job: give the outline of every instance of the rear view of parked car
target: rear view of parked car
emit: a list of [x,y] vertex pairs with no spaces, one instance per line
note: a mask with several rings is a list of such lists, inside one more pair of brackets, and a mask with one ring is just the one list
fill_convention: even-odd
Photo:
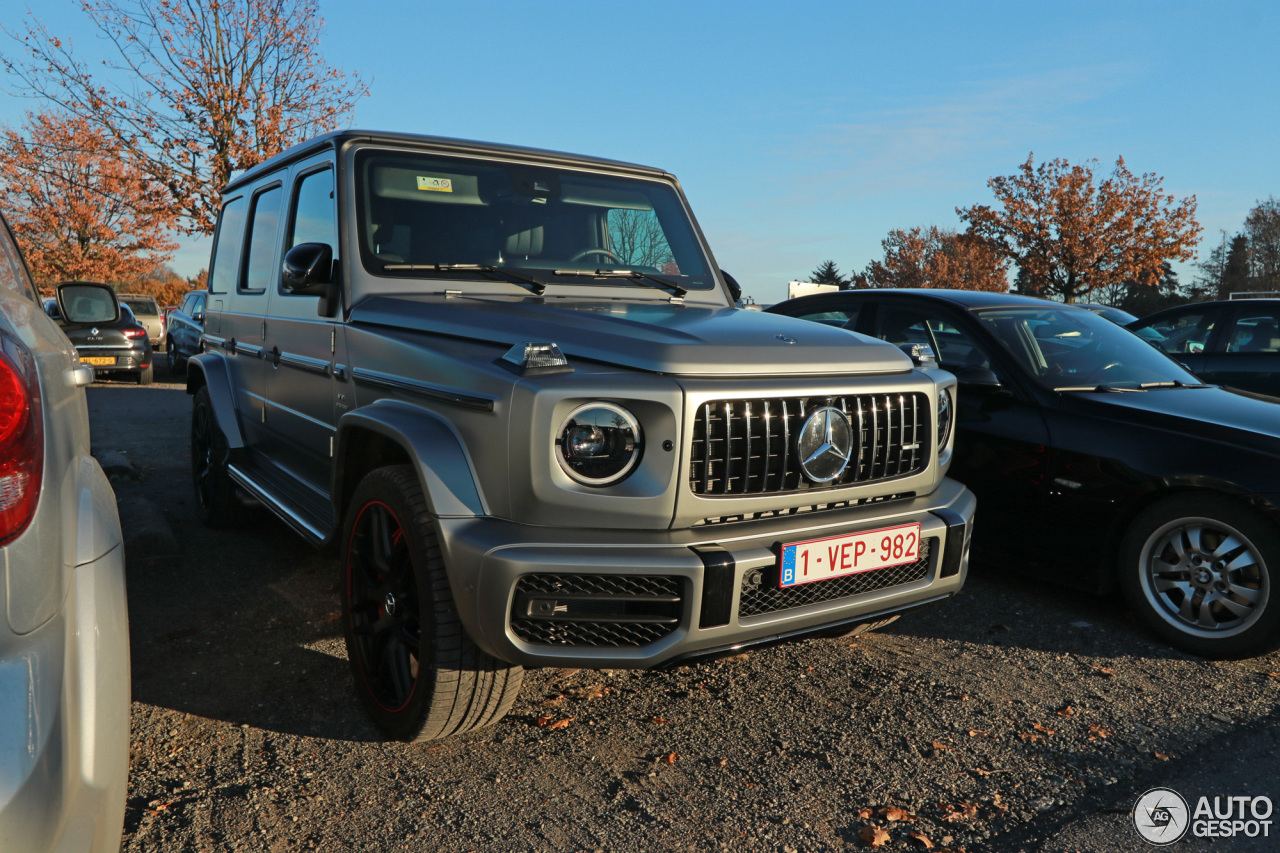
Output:
[[[146,385],[153,381],[152,349],[146,327],[137,321],[127,305],[119,301],[107,285],[81,282],[66,282],[58,286],[59,294],[67,287],[70,301],[80,303],[75,316],[94,318],[86,322],[75,322],[65,317],[60,300],[45,299],[45,312],[57,321],[76,349],[83,363],[92,366],[96,374],[107,376],[129,375],[135,377],[139,384]],[[99,318],[110,315],[116,319],[105,322]],[[119,307],[108,311],[108,302]]]
[[168,311],[166,321],[165,349],[168,368],[173,372],[184,365],[186,360],[201,352],[200,341],[203,330],[204,318],[206,307],[207,291],[202,290],[189,291],[178,306]]
[[123,305],[129,308],[136,320],[146,328],[151,345],[154,350],[161,349],[164,341],[165,325],[161,314],[161,310],[154,298],[150,296],[131,294],[120,294],[118,298]]
[[[129,730],[129,668],[123,547],[113,493],[100,467],[89,454],[89,423],[83,387],[93,381],[94,369],[80,363],[75,349],[43,309],[6,224],[0,218],[0,614],[0,851],[28,853],[47,851],[114,851],[119,850],[127,785]],[[63,306],[75,323],[114,322],[120,311],[107,286],[82,284],[75,299]]]

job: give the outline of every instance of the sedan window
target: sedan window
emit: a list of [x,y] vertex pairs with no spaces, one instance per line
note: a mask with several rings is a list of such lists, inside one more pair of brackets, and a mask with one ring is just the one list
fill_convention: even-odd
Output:
[[1280,311],[1273,309],[1266,311],[1244,311],[1237,319],[1226,349],[1230,352],[1253,353],[1271,353],[1280,352]]
[[934,350],[942,367],[950,369],[971,366],[990,368],[990,360],[971,335],[950,321],[924,309],[902,306],[890,306],[881,309],[879,337],[883,340],[900,346],[904,344],[926,344]]
[[1171,354],[1197,354],[1205,351],[1208,341],[1220,316],[1220,311],[1215,309],[1191,311],[1157,317],[1145,324],[1132,327],[1134,333]]
[[1041,383],[1055,389],[1078,390],[1097,388],[1104,390],[1135,390],[1145,385],[1161,384],[1198,385],[1199,380],[1168,357],[1145,343],[1132,333],[1088,311],[1063,306],[1044,308],[1004,308],[978,312],[977,316],[1019,363]]

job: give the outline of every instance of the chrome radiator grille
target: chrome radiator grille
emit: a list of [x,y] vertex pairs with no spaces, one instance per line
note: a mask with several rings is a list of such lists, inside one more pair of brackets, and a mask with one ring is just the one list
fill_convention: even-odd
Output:
[[[724,400],[706,402],[696,410],[690,454],[690,486],[695,495],[710,497],[776,494],[807,490],[827,489],[886,480],[918,473],[926,466],[931,443],[929,399],[924,393],[903,393]],[[855,444],[848,467],[833,481],[816,485],[803,476],[796,450],[796,439],[808,414],[820,406],[832,406],[844,412],[854,430]]]

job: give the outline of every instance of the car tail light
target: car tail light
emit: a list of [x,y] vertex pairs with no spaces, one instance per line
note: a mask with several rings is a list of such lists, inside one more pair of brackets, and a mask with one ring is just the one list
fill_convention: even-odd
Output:
[[147,333],[145,329],[141,328],[128,328],[123,330],[123,333],[126,338],[139,338],[145,336]]
[[24,531],[34,514],[40,490],[43,460],[42,421],[38,381],[33,360],[28,350],[17,341],[0,331],[0,545],[5,545]]

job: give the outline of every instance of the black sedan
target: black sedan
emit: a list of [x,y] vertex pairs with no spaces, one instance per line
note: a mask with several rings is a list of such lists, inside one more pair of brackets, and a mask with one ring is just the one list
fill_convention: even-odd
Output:
[[773,306],[768,311],[835,325],[927,354],[925,344],[960,381],[956,446],[950,474],[970,487],[980,499],[973,547],[977,553],[1063,583],[1105,594],[1119,587],[1145,622],[1174,646],[1207,657],[1239,656],[1259,649],[1280,626],[1280,600],[1272,601],[1272,579],[1280,568],[1280,404],[1202,383],[1173,359],[1122,328],[1084,309],[1013,295],[943,290],[862,290],[804,297]]
[[74,304],[77,300],[84,306],[96,306],[99,310],[95,315],[80,311],[82,315],[102,317],[101,322],[73,323],[64,318],[57,300],[44,300],[45,311],[56,320],[79,354],[81,362],[93,366],[96,375],[111,376],[124,374],[133,376],[143,386],[153,381],[152,349],[147,329],[138,322],[128,307],[122,302],[106,304],[111,295],[105,292],[106,285],[86,282],[66,282],[58,285],[59,300],[64,304]]
[[1280,398],[1280,299],[1263,298],[1194,303],[1164,310],[1127,324],[1127,328],[1174,356],[1204,381]]

